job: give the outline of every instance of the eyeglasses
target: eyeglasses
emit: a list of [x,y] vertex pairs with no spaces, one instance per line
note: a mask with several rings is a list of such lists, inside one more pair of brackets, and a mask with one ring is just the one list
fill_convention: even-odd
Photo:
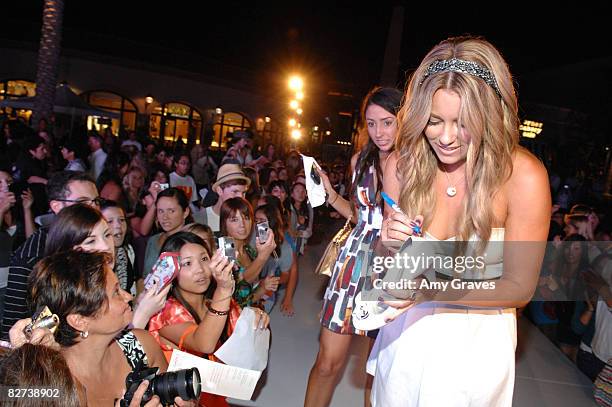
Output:
[[106,201],[105,199],[100,197],[95,197],[97,198],[89,199],[53,199],[60,202],[65,202],[77,204],[83,204],[94,205],[99,207],[103,205]]

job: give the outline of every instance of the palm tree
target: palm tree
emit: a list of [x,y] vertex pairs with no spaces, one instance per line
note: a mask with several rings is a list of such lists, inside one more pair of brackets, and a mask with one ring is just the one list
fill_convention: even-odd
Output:
[[36,96],[32,124],[36,127],[40,119],[45,118],[47,121],[53,111],[53,106],[57,81],[59,61],[63,14],[64,4],[64,0],[44,0],[43,17],[40,45],[39,49],[36,82]]

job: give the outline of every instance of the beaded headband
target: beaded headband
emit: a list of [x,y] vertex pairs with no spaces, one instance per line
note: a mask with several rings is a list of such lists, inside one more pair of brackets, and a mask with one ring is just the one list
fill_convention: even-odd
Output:
[[498,85],[494,76],[488,69],[474,62],[454,58],[446,60],[436,60],[429,66],[422,79],[419,85],[423,83],[426,78],[434,74],[450,71],[467,74],[478,77],[484,80],[487,84],[493,88],[501,99],[501,93],[498,87]]

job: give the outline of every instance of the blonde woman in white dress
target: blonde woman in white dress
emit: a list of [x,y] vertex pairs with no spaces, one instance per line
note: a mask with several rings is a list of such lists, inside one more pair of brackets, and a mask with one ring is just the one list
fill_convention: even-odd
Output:
[[500,271],[494,275],[481,277],[495,282],[495,290],[472,290],[420,291],[413,301],[393,302],[399,310],[393,321],[381,329],[368,362],[368,373],[375,375],[372,393],[372,405],[377,407],[416,406],[511,406],[514,383],[514,363],[516,344],[516,309],[525,305],[533,294],[537,282],[549,225],[551,202],[546,169],[537,158],[519,146],[519,124],[517,100],[507,65],[495,47],[481,38],[459,37],[443,41],[429,52],[413,75],[406,89],[405,102],[399,114],[400,128],[395,152],[390,157],[385,168],[384,191],[402,207],[403,215],[386,206],[381,236],[387,247],[392,247],[391,241],[405,241],[413,234],[414,219],[420,219],[424,240],[446,240],[477,241],[481,252],[489,249],[495,240],[503,241],[503,260],[487,258],[487,263],[496,262]]

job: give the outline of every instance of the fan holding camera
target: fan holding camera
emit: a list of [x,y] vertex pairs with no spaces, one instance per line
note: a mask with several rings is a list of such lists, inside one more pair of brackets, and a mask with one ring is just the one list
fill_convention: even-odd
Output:
[[256,235],[260,242],[266,242],[269,229],[273,231],[272,235],[277,247],[273,252],[273,258],[270,259],[259,276],[264,278],[272,271],[276,272],[280,279],[279,283],[280,287],[277,293],[272,293],[270,300],[265,302],[264,306],[267,312],[270,312],[275,303],[275,297],[283,292],[285,294],[281,297],[280,309],[284,316],[294,316],[293,297],[297,286],[298,278],[298,273],[297,250],[292,244],[289,232],[285,230],[285,226],[283,221],[278,202],[278,204],[270,203],[258,206],[255,211],[255,215],[257,232]]
[[[149,321],[149,331],[158,341],[169,361],[173,349],[177,349],[200,356],[207,356],[212,359],[212,354],[231,334],[234,326],[240,314],[240,307],[233,297],[235,282],[233,274],[234,256],[232,252],[233,241],[221,238],[220,247],[216,252],[210,252],[207,244],[196,234],[188,232],[179,232],[168,238],[161,250],[165,253],[176,253],[180,261],[179,271],[172,283],[172,288],[163,310]],[[200,398],[201,405],[212,406],[227,406],[224,397],[203,393]],[[255,328],[265,329],[269,322],[269,316],[258,309],[256,315]],[[136,377],[142,378],[150,375],[152,371],[140,372]],[[133,387],[137,380],[132,380]],[[159,388],[165,388],[160,383]]]
[[26,239],[33,234],[36,228],[31,208],[34,200],[32,192],[28,189],[20,190],[8,171],[0,170],[0,230],[4,230],[12,237],[19,235],[17,228],[24,228],[21,232]]
[[255,248],[248,244],[254,225],[254,219],[253,210],[249,202],[242,198],[232,198],[225,201],[221,207],[220,229],[225,241],[230,238],[234,245],[236,263],[237,285],[234,297],[241,307],[257,304],[264,298],[267,292],[275,292],[280,282],[280,277],[272,274],[262,278],[260,274],[276,248],[276,244],[273,231],[269,228],[267,237],[264,242],[257,236]]
[[32,212],[33,196],[29,189],[22,192],[17,189],[9,172],[0,169],[0,320],[2,319],[4,307],[4,299],[7,283],[9,270],[10,256],[13,251],[18,248],[21,243],[35,232],[36,228]]
[[[163,373],[167,368],[167,362],[159,346],[147,331],[127,328],[133,318],[129,301],[133,297],[119,287],[119,283],[112,269],[112,257],[109,253],[69,250],[48,255],[36,265],[29,281],[32,306],[43,310],[41,320],[48,327],[50,322],[58,321],[54,337],[72,374],[81,385],[80,392],[81,399],[87,401],[87,405],[119,405],[126,392],[126,377],[140,365],[157,369]],[[148,376],[149,380],[139,383],[131,401],[124,406],[158,406],[167,401],[163,396],[174,393],[163,391],[154,385],[162,380]],[[173,390],[179,394],[169,401],[181,406],[195,405],[189,401],[185,401],[179,396],[189,393],[183,381],[182,388],[175,379]],[[49,312],[44,311],[44,306],[48,306]]]

